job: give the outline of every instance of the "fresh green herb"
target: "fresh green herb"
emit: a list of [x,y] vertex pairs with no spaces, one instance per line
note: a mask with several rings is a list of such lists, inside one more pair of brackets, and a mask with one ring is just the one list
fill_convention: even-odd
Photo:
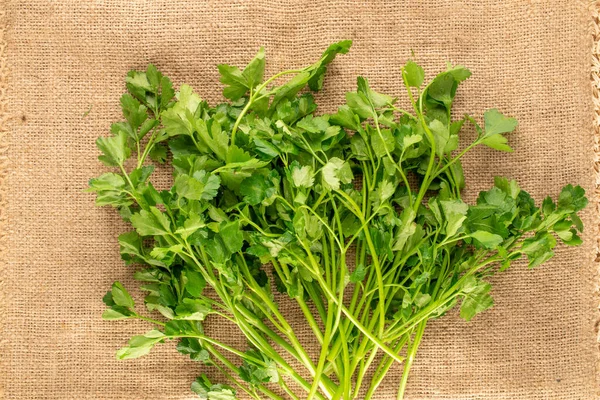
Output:
[[[450,66],[425,85],[425,71],[411,60],[401,70],[411,109],[398,109],[395,98],[372,90],[366,78],[358,77],[356,91],[347,94],[346,103],[333,115],[317,115],[313,96],[303,89],[320,90],[328,64],[349,50],[351,41],[332,44],[313,65],[264,77],[265,55],[263,48],[244,69],[222,64],[219,68],[227,102],[212,107],[184,84],[175,93],[170,80],[150,65],[145,72],[131,71],[126,79],[128,92],[120,99],[125,121],[111,125],[112,136],[97,139],[101,161],[115,170],[90,181],[90,191],[96,192],[98,206],[113,205],[134,229],[118,237],[124,262],[142,267],[135,274],[146,294],[145,305],[152,317],[141,315],[128,291],[117,281],[105,297],[104,319],[142,319],[154,325],[154,329],[133,338],[116,355],[122,359],[144,356],[158,343],[176,339],[178,351],[222,373],[229,385],[214,384],[203,374],[191,387],[203,399],[233,399],[242,392],[254,399],[371,399],[394,362],[404,367],[397,398],[402,400],[409,372],[428,321],[460,305],[460,314],[466,321],[494,305],[488,278],[524,256],[533,268],[552,258],[558,240],[569,246],[580,245],[583,226],[577,214],[588,204],[582,188],[566,185],[555,201],[547,197],[540,206],[513,180],[497,177],[491,190],[482,192],[473,206],[460,199],[465,180],[460,158],[479,144],[501,151],[512,151],[506,135],[514,131],[518,123],[495,109],[484,112],[483,121],[469,115],[457,119],[451,112],[458,85],[472,74],[463,66]],[[248,348],[237,349],[205,334],[202,324],[220,319],[235,324],[248,342]],[[302,315],[321,347],[318,357],[311,357],[282,310],[288,308]],[[154,168],[148,161],[172,164],[174,179],[170,190],[157,191],[150,180]],[[464,123],[473,125],[478,137],[459,148],[459,135]],[[288,295],[285,305],[277,303],[274,289]]]

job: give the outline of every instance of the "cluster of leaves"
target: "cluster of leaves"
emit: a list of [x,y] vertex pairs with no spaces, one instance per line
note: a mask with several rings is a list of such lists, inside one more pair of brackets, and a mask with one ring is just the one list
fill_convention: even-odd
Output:
[[[89,190],[97,193],[97,205],[113,205],[135,230],[119,235],[120,252],[126,263],[144,266],[134,274],[146,293],[145,306],[156,318],[137,313],[132,297],[118,281],[104,298],[106,319],[143,319],[155,325],[155,329],[134,338],[116,354],[123,359],[145,355],[158,343],[176,339],[178,351],[222,373],[231,385],[213,384],[204,374],[191,387],[202,399],[234,399],[240,391],[253,398],[334,399],[370,398],[395,362],[405,364],[398,395],[402,398],[412,362],[429,319],[439,317],[459,303],[461,316],[468,320],[493,305],[487,278],[524,256],[533,268],[551,258],[558,239],[568,246],[581,244],[578,234],[583,228],[577,213],[588,203],[581,187],[565,186],[556,202],[547,197],[540,206],[512,180],[498,177],[489,191],[481,192],[474,206],[461,201],[461,190],[466,186],[460,158],[479,144],[501,151],[511,151],[506,137],[518,124],[495,109],[484,112],[482,125],[472,116],[454,119],[451,110],[458,85],[471,75],[465,67],[450,65],[426,85],[422,68],[411,60],[400,71],[412,110],[398,109],[395,98],[372,90],[367,80],[359,76],[356,91],[347,94],[346,103],[333,115],[317,115],[313,96],[303,89],[320,90],[328,64],[339,54],[349,51],[350,41],[332,44],[315,64],[264,78],[265,56],[263,48],[243,70],[229,65],[218,66],[227,102],[211,107],[186,84],[175,93],[170,80],[151,66],[144,72],[131,72],[127,78],[128,93],[121,100],[125,121],[111,125],[111,136],[97,139],[102,163],[118,169],[91,180]],[[289,295],[321,347],[318,359],[311,358],[282,312],[273,290]],[[206,317],[234,323],[250,344],[247,349],[236,349],[203,332]],[[150,181],[154,168],[146,159],[173,166],[173,186],[158,192]],[[459,134],[464,124],[471,124],[478,136],[459,150]]]

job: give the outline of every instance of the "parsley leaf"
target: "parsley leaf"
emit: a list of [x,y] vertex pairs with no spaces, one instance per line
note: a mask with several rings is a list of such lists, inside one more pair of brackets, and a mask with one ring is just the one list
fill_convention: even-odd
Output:
[[198,395],[200,399],[205,400],[237,400],[236,391],[231,387],[226,385],[218,384],[212,384],[210,380],[205,376],[207,375],[203,375],[193,382],[191,386],[191,390]]
[[168,217],[155,207],[150,207],[150,211],[142,210],[138,213],[133,214],[131,218],[131,223],[138,233],[143,236],[164,235],[170,233],[170,222]]

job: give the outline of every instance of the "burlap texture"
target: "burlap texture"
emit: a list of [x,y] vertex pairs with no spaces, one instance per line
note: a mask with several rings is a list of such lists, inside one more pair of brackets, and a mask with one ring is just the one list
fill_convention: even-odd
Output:
[[[111,122],[121,119],[118,102],[127,71],[153,62],[178,85],[189,82],[209,102],[221,98],[216,63],[244,64],[262,44],[266,47],[269,72],[312,62],[329,43],[342,39],[355,40],[350,55],[338,57],[327,76],[324,94],[317,97],[322,111],[331,111],[344,101],[344,92],[355,89],[355,76],[366,75],[375,89],[403,97],[399,68],[413,51],[431,76],[449,60],[472,68],[473,76],[460,88],[456,113],[481,114],[486,108],[497,107],[520,120],[519,130],[511,137],[514,155],[481,149],[466,157],[467,200],[491,185],[494,174],[518,178],[522,186],[538,199],[548,194],[556,195],[563,184],[573,181],[594,193],[592,121],[593,116],[590,86],[591,13],[588,2],[571,0],[533,1],[518,0],[325,2],[299,1],[206,2],[177,0],[95,1],[1,1],[0,107],[2,135],[0,150],[1,187],[0,212],[2,263],[0,269],[1,379],[3,399],[188,399],[190,381],[204,369],[178,354],[171,345],[160,346],[150,355],[137,361],[116,361],[113,352],[133,334],[147,330],[144,324],[103,322],[101,297],[115,279],[131,285],[131,270],[120,261],[116,236],[127,228],[113,210],[94,208],[93,195],[81,193],[90,178],[106,170],[96,159],[95,137],[107,133]],[[454,313],[430,324],[415,364],[407,399],[597,399],[595,322],[597,314],[595,249],[596,211],[591,205],[585,215],[586,231],[582,248],[559,248],[557,258],[532,272],[521,265],[494,279],[495,308],[467,324]],[[397,385],[392,379],[377,399],[393,399]],[[228,336],[240,335],[235,329],[223,328]]]

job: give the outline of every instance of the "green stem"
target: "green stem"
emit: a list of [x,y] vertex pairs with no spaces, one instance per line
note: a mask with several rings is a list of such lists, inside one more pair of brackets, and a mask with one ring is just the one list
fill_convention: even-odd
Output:
[[127,182],[132,190],[132,193],[131,193],[134,198],[137,202],[136,190],[129,176],[124,168],[122,164],[119,164],[119,167]]
[[[350,400],[350,393],[352,388],[352,384],[351,380],[352,376],[349,371],[350,363],[350,353],[348,347],[348,342],[344,341],[342,348],[342,360],[343,368],[341,368],[341,372],[342,376],[340,378],[341,383],[340,386],[344,387],[343,397]],[[346,337],[345,327],[341,323],[339,330],[341,337]]]
[[402,325],[397,327],[391,326],[388,329],[384,337],[386,341],[394,340],[405,334],[429,316],[437,311],[441,307],[459,295],[460,295],[460,289],[466,279],[488,264],[499,261],[500,258],[496,255],[494,255],[483,262],[472,268],[460,277],[456,283],[444,291],[442,296],[436,301],[431,304],[412,317]]
[[235,146],[235,136],[239,125],[242,119],[245,115],[249,109],[253,102],[253,97],[251,96],[240,114],[236,120],[232,129],[231,136],[231,144]]
[[366,361],[364,359],[364,355],[362,354],[358,355],[358,357],[363,358],[361,361],[357,376],[354,394],[357,395],[360,391],[361,386],[366,373],[370,367],[375,358],[377,354],[377,348],[371,350],[369,355]]
[[146,317],[136,314],[134,318],[146,321],[164,327],[166,324],[163,322]]
[[[258,349],[266,354],[278,364],[281,368],[288,375],[299,385],[308,392],[310,389],[310,384],[291,367],[268,342],[251,327],[245,315],[237,315],[238,325],[250,342]],[[320,400],[326,400],[321,394],[317,393],[316,397]]]
[[[381,383],[385,377],[387,373],[393,364],[393,360],[388,357],[384,355],[379,365],[373,375],[371,380],[370,385],[365,395],[365,399],[370,399]],[[405,345],[409,338],[407,335],[400,340],[395,348],[396,352],[400,352]],[[355,392],[355,399],[359,392]]]
[[[327,353],[329,348],[329,341],[333,334],[333,316],[334,310],[333,303],[329,302],[328,306],[327,323],[325,334],[324,341],[322,345],[314,380],[310,390],[307,397],[307,400],[312,400],[317,392],[320,382],[326,358]],[[331,392],[327,395],[331,398]]]
[[291,391],[283,379],[279,379],[279,384],[283,389],[292,399],[293,400],[300,400],[300,398]]
[[412,343],[409,344],[406,361],[405,361],[403,373],[398,391],[397,400],[404,400],[404,394],[408,380],[409,373],[424,332],[427,321],[423,321],[417,326],[415,336]]
[[[377,253],[369,231],[366,226],[366,222],[361,212],[359,218],[363,225],[363,230],[366,242],[370,252],[376,276],[380,300],[384,299],[384,289],[382,272],[379,257],[378,259]],[[381,300],[377,305],[379,309],[379,335],[382,336],[385,328],[385,313],[384,304]],[[337,192],[349,203],[357,210],[360,212],[360,208],[356,204],[352,198],[342,191],[338,190]]]
[[[342,303],[341,306],[341,312],[355,325],[357,329],[378,347],[399,363],[403,363],[403,358],[394,353],[395,352],[380,340],[368,329],[351,313],[348,310]],[[336,297],[327,286],[323,279],[318,273],[318,269],[315,271],[306,264],[304,262],[300,257],[296,256],[297,260],[305,265],[316,277],[321,286],[326,297],[338,305],[338,301]],[[305,248],[308,252],[309,259],[314,267],[318,268],[318,265],[310,252],[310,250]]]
[[[229,308],[240,329],[252,344],[259,349],[267,354],[277,363],[302,387],[307,391],[311,388],[307,381],[298,374],[289,365],[269,343],[264,340],[262,336],[257,334],[248,322],[252,320],[255,325],[276,343],[286,350],[293,356],[300,361],[299,357],[291,347],[276,334],[260,321],[258,321],[251,315],[247,311],[241,304],[234,306],[231,302],[231,297],[222,290],[216,280],[204,277],[207,281],[214,288],[221,299]],[[192,252],[191,258],[201,271],[206,271]],[[316,397],[320,400],[325,400],[319,393]],[[191,253],[191,249],[188,244],[188,248]]]
[[479,140],[476,140],[460,152],[457,156],[453,158],[441,168],[432,176],[431,177],[429,181],[430,182],[446,170],[455,163],[469,151],[474,147],[479,144]]
[[[138,159],[137,169],[138,167],[138,169],[142,167],[145,160],[154,144],[154,140],[156,132],[158,127],[158,122],[157,124],[154,128],[149,140],[146,145],[143,152],[142,157]],[[156,113],[155,117],[158,121],[157,115]]]
[[225,369],[216,363],[212,365],[218,370],[226,377],[237,387],[243,391],[255,400],[261,400],[260,397],[259,399],[255,393],[254,393],[249,389],[244,386]]
[[[320,375],[318,372],[315,376],[315,367],[312,361],[298,340],[293,330],[284,317],[282,316],[277,307],[270,298],[255,280],[250,272],[242,255],[240,255],[241,262],[240,264],[243,269],[244,274],[249,283],[249,287],[269,309],[281,325],[280,331],[287,337],[295,351],[299,354],[300,360],[310,373],[318,378]],[[260,302],[255,302],[256,306],[261,306]],[[264,314],[270,317],[268,312]],[[275,325],[275,321],[270,321]]]
[[264,361],[247,355],[247,354],[236,349],[221,342],[201,334],[186,334],[182,335],[168,335],[164,337],[171,339],[184,338],[190,338],[201,339],[201,340],[212,344],[230,352],[235,355],[241,358],[263,366],[267,366]]
[[[295,299],[299,305],[308,323],[320,344],[324,343],[323,342],[323,334],[318,325],[306,303],[301,296],[297,296]],[[281,278],[289,279],[289,275],[284,268],[284,264],[272,258],[271,262],[274,267],[275,271],[279,274]]]
[[[208,343],[202,343],[206,350],[210,352],[216,358],[233,372],[239,375],[239,368],[233,364],[210,344]],[[258,388],[263,394],[267,395],[270,399],[275,400],[283,400],[281,397],[262,385],[259,385]],[[251,393],[244,386],[239,383],[237,379],[232,376],[223,369],[218,367],[216,363],[215,366],[239,387],[251,396]]]
[[418,120],[414,115],[407,111],[396,107],[397,106],[391,105],[389,105],[389,109],[392,110],[396,111],[404,115],[405,115],[416,122],[418,122]]

